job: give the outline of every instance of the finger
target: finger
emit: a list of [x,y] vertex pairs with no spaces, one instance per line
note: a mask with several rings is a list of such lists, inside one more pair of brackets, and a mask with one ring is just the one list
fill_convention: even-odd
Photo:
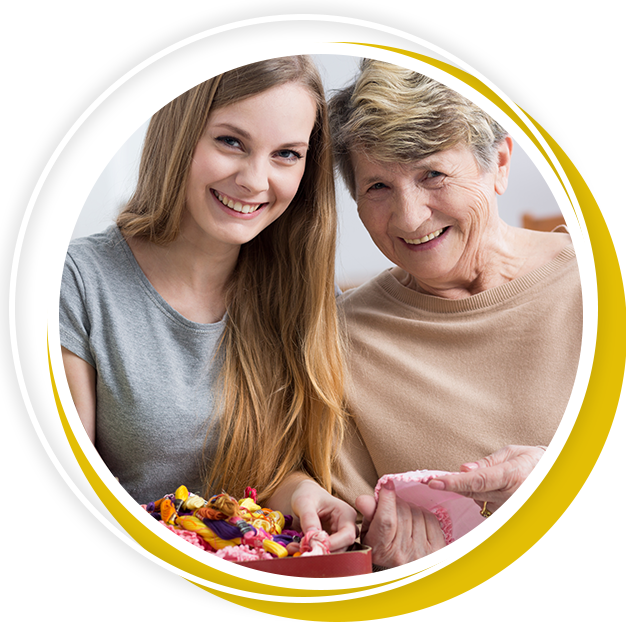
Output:
[[435,490],[453,492],[466,497],[473,497],[474,492],[469,489],[467,483],[455,480],[451,480],[447,478],[440,477],[427,482],[428,487]]
[[482,458],[478,460],[462,464],[460,468],[462,472],[471,471],[484,468],[492,467],[504,461],[504,460],[498,452],[491,455]]
[[[489,510],[494,511],[502,505],[510,497],[511,493],[507,490],[503,490],[489,491],[478,493],[470,491],[461,491],[454,490],[454,493],[472,499],[482,508],[484,502],[488,502]],[[453,491],[451,488],[447,491]]]
[[314,507],[305,506],[304,508],[299,511],[298,516],[300,520],[300,526],[303,533],[305,533],[311,530],[322,530],[322,525],[317,512]]
[[[373,499],[361,501],[359,497],[357,507],[366,504],[366,511],[361,511],[366,519],[364,524],[365,530],[361,529],[363,537],[369,533],[374,535],[377,541],[381,541],[386,544],[391,543],[396,535],[398,520],[396,505],[396,495],[393,483],[389,482],[384,484],[378,493],[378,503]],[[372,500],[375,506],[372,511]]]
[[334,533],[330,535],[329,539],[331,552],[342,550],[344,550],[349,547],[355,542],[357,529],[355,523],[345,523]]
[[475,470],[476,469],[478,469],[482,466],[477,462],[468,462],[470,463],[465,463],[460,466],[460,471],[463,472],[467,472]]
[[374,516],[377,507],[375,498],[371,496],[367,495],[363,495],[356,498],[355,505],[356,509],[361,513],[364,519],[370,521]]
[[331,551],[340,550],[344,549],[352,545],[356,539],[358,531],[356,524],[356,511],[351,507],[346,504],[340,508],[336,508],[330,531],[330,537]]
[[401,500],[397,500],[394,485],[391,481],[384,484],[379,491],[377,505],[367,533],[374,533],[378,540],[386,544],[392,543],[397,534],[398,524],[398,512],[400,511],[401,517],[405,523],[406,514],[402,514],[408,505]]
[[501,464],[495,467],[490,467],[459,474],[452,474],[440,476],[430,481],[428,485],[431,489],[450,491],[469,497],[474,497],[470,494],[475,494],[479,496],[488,492],[495,492],[500,490],[507,486],[506,475],[511,468],[506,464]]
[[493,467],[508,461],[521,451],[522,447],[518,446],[506,446],[477,461],[461,464],[461,471],[463,472],[483,468]]
[[435,515],[428,511],[423,511],[423,523],[427,540],[433,551],[440,549],[446,546],[446,541],[439,521]]
[[361,536],[365,536],[367,533],[376,510],[376,502],[373,496],[363,495],[356,498],[355,507],[361,514],[363,518],[361,530]]

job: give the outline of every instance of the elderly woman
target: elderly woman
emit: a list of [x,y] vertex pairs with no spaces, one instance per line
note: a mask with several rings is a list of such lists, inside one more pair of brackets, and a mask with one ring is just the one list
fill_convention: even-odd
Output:
[[335,486],[339,495],[357,507],[364,516],[363,541],[373,547],[374,563],[384,567],[411,561],[444,545],[435,516],[396,500],[393,490],[381,490],[377,504],[369,494],[381,475],[421,469],[459,471],[466,473],[431,482],[431,488],[455,490],[485,503],[484,514],[496,509],[519,485],[535,465],[556,431],[570,396],[578,364],[582,329],[581,289],[574,250],[568,234],[535,232],[509,226],[498,215],[497,197],[506,191],[513,144],[506,131],[477,106],[442,84],[410,70],[366,59],[357,80],[331,100],[331,119],[339,169],[358,207],[359,215],[376,245],[396,266],[340,297],[349,335],[350,407],[356,426],[342,453],[343,471]]

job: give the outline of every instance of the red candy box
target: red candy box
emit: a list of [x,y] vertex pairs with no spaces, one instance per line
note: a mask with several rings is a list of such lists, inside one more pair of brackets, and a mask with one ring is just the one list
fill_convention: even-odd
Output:
[[142,506],[145,510],[177,535],[196,546],[219,557],[253,569],[288,576],[323,578],[359,575],[372,572],[371,549],[356,544],[348,551],[330,554],[328,533],[318,530],[310,531],[305,535],[291,528],[292,518],[274,510],[263,508],[256,503],[256,491],[248,487],[245,491],[245,497],[239,501],[225,493],[216,495],[207,500],[190,492],[182,485],[174,493]]

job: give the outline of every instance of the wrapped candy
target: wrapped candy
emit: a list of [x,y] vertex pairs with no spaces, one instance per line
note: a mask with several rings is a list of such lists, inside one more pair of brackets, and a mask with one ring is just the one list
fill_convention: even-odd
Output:
[[302,556],[310,556],[321,555],[330,553],[330,543],[328,534],[324,531],[315,529],[310,531],[305,534],[300,543],[301,552]]
[[328,535],[323,531],[310,531],[303,539],[302,534],[289,528],[292,518],[277,511],[262,507],[256,503],[256,490],[248,487],[245,491],[244,498],[238,501],[226,493],[216,494],[208,500],[189,492],[183,484],[176,491],[142,507],[177,535],[194,545],[229,561],[242,561],[322,554],[330,553]]

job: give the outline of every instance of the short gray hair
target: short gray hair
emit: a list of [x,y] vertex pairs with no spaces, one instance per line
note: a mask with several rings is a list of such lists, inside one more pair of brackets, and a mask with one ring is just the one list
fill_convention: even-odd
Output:
[[372,59],[363,59],[360,73],[353,83],[335,94],[329,102],[331,128],[336,164],[351,194],[355,197],[355,177],[350,155],[351,150],[358,150],[378,161],[393,163],[406,163],[423,159],[436,153],[461,145],[471,150],[480,168],[485,172],[494,166],[497,148],[508,134],[501,126],[480,108],[455,91],[428,77],[405,68]]

